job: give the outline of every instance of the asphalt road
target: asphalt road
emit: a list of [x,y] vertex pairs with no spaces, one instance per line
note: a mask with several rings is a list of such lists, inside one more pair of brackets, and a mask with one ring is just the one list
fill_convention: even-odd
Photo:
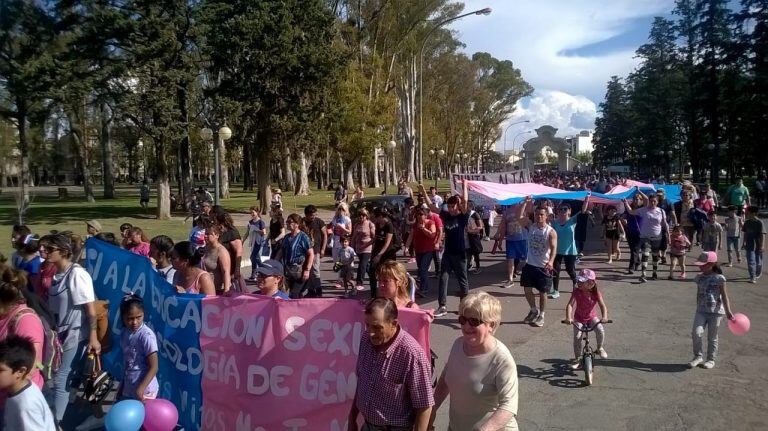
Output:
[[[730,333],[725,322],[720,327],[720,352],[715,369],[688,369],[687,363],[692,357],[691,327],[696,306],[696,286],[692,279],[698,268],[688,264],[688,280],[667,281],[668,267],[664,266],[659,280],[640,284],[635,276],[625,276],[627,249],[621,261],[607,265],[602,243],[594,231],[594,240],[587,243],[587,255],[578,267],[595,269],[613,323],[606,327],[606,349],[610,358],[596,361],[595,382],[590,388],[583,385],[583,373],[565,368],[566,361],[572,357],[572,329],[561,322],[571,289],[570,282],[561,282],[562,298],[549,301],[545,327],[537,328],[521,323],[529,310],[521,287],[501,288],[505,274],[504,255],[482,254],[482,273],[470,276],[470,289],[487,291],[501,300],[503,308],[502,324],[495,335],[511,349],[518,366],[519,384],[519,403],[518,422],[522,430],[717,430],[768,430],[768,395],[765,360],[768,355],[766,320],[768,316],[768,275],[754,284],[747,283],[745,261],[725,270],[734,312],[743,312],[751,318],[752,330],[740,338]],[[441,372],[453,340],[460,335],[457,319],[458,298],[450,296],[457,288],[453,280],[449,286],[449,315],[434,320],[431,336],[432,347],[439,356],[436,372]],[[436,308],[436,279],[432,279],[432,295],[418,301],[423,308]],[[437,429],[447,429],[447,404],[438,411]],[[324,263],[323,279],[334,280],[329,263]],[[696,246],[687,259],[692,262],[700,251]],[[325,293],[329,296],[342,293],[326,286]],[[485,249],[490,250],[492,242],[484,242]],[[415,263],[407,267],[415,272]]]

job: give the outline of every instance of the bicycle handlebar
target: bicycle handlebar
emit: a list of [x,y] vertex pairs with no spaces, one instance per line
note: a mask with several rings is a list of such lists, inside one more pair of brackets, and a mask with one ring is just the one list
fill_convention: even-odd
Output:
[[574,321],[570,322],[570,323],[566,320],[562,320],[560,323],[573,325],[583,332],[589,332],[594,330],[597,325],[602,323],[603,324],[613,323],[613,319],[610,319],[606,320],[601,320],[593,325],[594,326],[587,326],[585,325],[581,327],[577,326],[578,322]]

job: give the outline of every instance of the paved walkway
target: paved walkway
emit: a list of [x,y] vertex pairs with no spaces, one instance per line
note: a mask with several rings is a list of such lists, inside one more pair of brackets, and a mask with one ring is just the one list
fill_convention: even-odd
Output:
[[[768,414],[765,409],[768,392],[765,361],[768,356],[768,330],[765,323],[768,318],[768,276],[759,280],[758,284],[747,284],[745,262],[725,270],[734,311],[746,313],[752,321],[752,331],[745,336],[737,337],[730,333],[724,321],[720,328],[720,353],[716,368],[688,370],[686,363],[692,358],[690,333],[696,304],[696,286],[691,277],[698,272],[694,265],[688,265],[689,279],[668,281],[663,270],[661,280],[640,284],[635,276],[625,276],[627,249],[621,262],[606,264],[601,241],[593,240],[587,244],[587,255],[579,267],[596,269],[613,324],[607,325],[606,348],[610,359],[596,361],[595,384],[591,387],[583,387],[583,374],[566,368],[565,363],[572,355],[571,328],[561,323],[571,288],[568,281],[560,283],[563,294],[559,300],[550,300],[544,328],[537,328],[521,323],[529,310],[519,285],[509,289],[500,287],[505,273],[503,255],[482,254],[482,274],[470,276],[470,287],[487,291],[503,301],[503,321],[497,335],[511,350],[518,364],[519,384],[519,423],[522,430],[662,430],[768,429]],[[453,340],[460,335],[456,312],[459,299],[449,296],[449,315],[434,320],[431,337],[433,348],[439,356],[436,372],[441,372]],[[432,295],[418,302],[425,308],[436,308],[436,279],[432,279]],[[437,429],[447,429],[447,404],[439,410]],[[327,257],[322,268],[324,280],[334,280]],[[340,291],[326,287],[326,295],[341,295]],[[689,262],[699,255],[696,247],[690,254]],[[484,242],[485,250],[490,250],[492,242]],[[452,281],[449,293],[457,288]]]

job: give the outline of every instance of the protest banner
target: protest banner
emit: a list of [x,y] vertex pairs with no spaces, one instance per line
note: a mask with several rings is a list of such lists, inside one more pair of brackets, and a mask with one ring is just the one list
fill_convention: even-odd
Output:
[[[158,338],[160,397],[172,401],[179,410],[180,424],[187,430],[239,431],[276,430],[344,430],[357,382],[355,370],[360,340],[365,331],[363,305],[360,301],[349,299],[307,299],[286,301],[255,295],[241,294],[228,297],[205,297],[201,295],[177,294],[174,288],[155,272],[148,259],[90,238],[86,243],[86,267],[93,277],[97,298],[108,300],[112,335],[118,337],[124,327],[119,318],[119,302],[126,293],[134,292],[145,298],[145,321],[155,332]],[[423,347],[429,358],[429,325],[432,317],[424,310],[401,309],[399,315],[400,323]],[[122,377],[122,356],[118,342],[103,357],[104,368],[118,378]]]

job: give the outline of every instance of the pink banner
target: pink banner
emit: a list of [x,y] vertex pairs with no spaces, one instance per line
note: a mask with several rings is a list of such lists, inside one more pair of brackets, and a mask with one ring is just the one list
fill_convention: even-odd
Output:
[[[347,429],[347,418],[355,392],[357,379],[355,371],[360,339],[365,330],[363,305],[359,301],[343,299],[308,299],[293,301],[281,301],[250,295],[242,295],[229,298],[221,297],[203,299],[200,338],[204,366],[202,380],[203,405],[201,429],[209,431],[260,431],[295,430],[342,431]],[[422,310],[400,309],[399,322],[424,348],[429,358],[429,328],[432,317],[428,312]]]

